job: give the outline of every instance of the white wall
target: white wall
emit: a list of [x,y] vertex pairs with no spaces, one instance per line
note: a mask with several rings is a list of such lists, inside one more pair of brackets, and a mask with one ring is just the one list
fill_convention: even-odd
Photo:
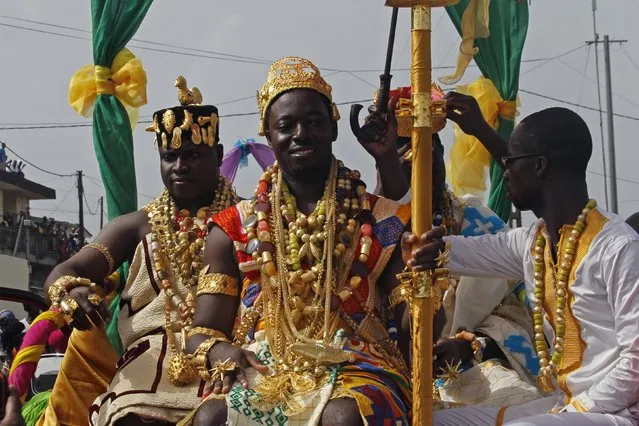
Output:
[[[29,291],[29,268],[28,263],[25,259],[4,255],[0,255],[0,286]],[[14,313],[18,319],[24,318],[26,315],[21,306],[23,305],[13,302],[0,301],[0,310],[5,309],[9,309],[14,312]]]

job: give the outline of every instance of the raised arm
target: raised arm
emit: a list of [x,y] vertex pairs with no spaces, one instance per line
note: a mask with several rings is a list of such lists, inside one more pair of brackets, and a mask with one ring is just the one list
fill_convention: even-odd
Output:
[[390,99],[388,106],[388,113],[381,114],[377,106],[373,104],[369,109],[369,114],[366,119],[366,123],[362,127],[362,133],[366,139],[358,139],[363,148],[374,158],[379,175],[379,184],[384,197],[397,201],[402,200],[406,197],[410,187],[410,183],[402,167],[397,149],[397,122],[395,114],[395,99]]
[[447,105],[447,118],[458,124],[461,130],[465,133],[476,137],[489,152],[497,163],[501,165],[501,158],[507,155],[507,141],[503,140],[499,134],[493,130],[483,117],[477,101],[473,97],[455,92],[450,92],[446,95]]
[[[125,261],[131,258],[142,235],[148,228],[146,213],[141,210],[115,219],[109,222],[97,236],[92,243],[84,247],[69,259],[55,267],[49,275],[45,283],[44,292],[46,298],[51,303],[48,296],[49,288],[58,280],[65,276],[85,278],[100,287],[104,285],[105,278],[116,269]],[[108,312],[103,303],[91,303],[89,296],[95,292],[86,286],[76,286],[69,284],[68,295],[80,305],[73,315],[74,321],[72,326],[83,330],[90,329],[93,325],[100,326],[104,320],[108,320]]]
[[[251,365],[264,375],[268,370],[252,352],[244,350],[231,344],[231,336],[240,300],[240,275],[233,242],[223,230],[214,226],[209,233],[203,261],[204,268],[208,268],[207,273],[199,277],[195,313],[192,331],[187,340],[186,348],[189,353],[194,354],[194,365],[203,379],[213,382],[213,392],[217,394],[229,392],[236,377],[242,386],[248,388],[248,381],[243,370]],[[210,376],[211,369],[228,360],[236,364],[239,368],[224,375],[223,381]]]

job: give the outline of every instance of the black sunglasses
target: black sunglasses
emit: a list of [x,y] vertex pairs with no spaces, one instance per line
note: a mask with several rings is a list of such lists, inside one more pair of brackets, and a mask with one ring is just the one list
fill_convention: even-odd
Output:
[[536,153],[527,153],[525,154],[521,154],[509,156],[502,156],[501,158],[501,162],[504,167],[507,168],[511,165],[513,161],[524,158],[542,156],[542,154]]

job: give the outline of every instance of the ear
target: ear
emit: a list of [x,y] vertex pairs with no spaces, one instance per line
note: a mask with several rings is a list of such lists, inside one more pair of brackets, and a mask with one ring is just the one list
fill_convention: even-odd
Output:
[[215,148],[216,150],[218,164],[221,164],[224,156],[224,149],[223,145],[218,143]]
[[536,160],[536,174],[538,177],[542,177],[548,173],[549,163],[548,158],[544,156],[538,156]]
[[332,142],[334,142],[337,140],[338,134],[338,127],[337,122],[333,120],[332,123]]

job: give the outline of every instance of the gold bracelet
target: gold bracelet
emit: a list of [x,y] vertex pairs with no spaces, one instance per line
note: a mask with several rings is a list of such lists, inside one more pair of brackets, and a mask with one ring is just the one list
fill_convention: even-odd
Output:
[[405,284],[403,283],[396,287],[392,290],[389,296],[389,302],[391,309],[395,309],[399,305],[404,302],[409,303],[412,301],[414,290],[410,284]]
[[211,338],[204,341],[200,344],[194,353],[190,356],[188,358],[189,363],[201,379],[207,382],[211,381],[212,377],[208,367],[208,354],[211,349],[216,343],[223,342],[228,343],[229,341],[224,335],[224,338]]
[[195,335],[205,335],[211,338],[222,339],[226,339],[229,341],[225,334],[215,329],[206,327],[192,327],[187,333],[187,339],[188,339]]
[[197,297],[203,294],[220,294],[237,297],[239,294],[237,279],[229,275],[218,273],[210,273],[199,276],[198,283],[196,294]]
[[107,247],[103,245],[96,242],[92,242],[84,246],[83,248],[91,248],[97,250],[102,253],[102,254],[108,263],[108,272],[106,275],[107,277],[113,272],[115,267],[115,263],[112,255]]
[[83,278],[66,275],[60,277],[53,283],[49,287],[47,293],[53,306],[58,307],[62,299],[74,288],[81,286],[91,287],[95,285],[90,280]]

